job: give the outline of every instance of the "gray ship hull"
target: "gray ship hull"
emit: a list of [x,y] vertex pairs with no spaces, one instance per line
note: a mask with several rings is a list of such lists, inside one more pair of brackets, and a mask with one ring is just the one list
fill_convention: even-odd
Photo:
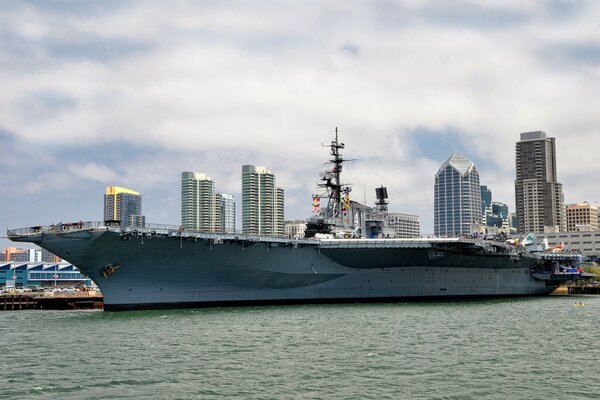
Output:
[[75,265],[98,285],[103,294],[105,310],[123,310],[247,304],[381,301],[408,299],[478,298],[508,296],[546,295],[555,289],[555,285],[532,277],[532,270],[538,262],[534,259],[484,251],[473,243],[454,240],[290,240],[208,235],[144,234],[105,228],[56,233],[50,232],[12,237],[13,240],[34,242]]

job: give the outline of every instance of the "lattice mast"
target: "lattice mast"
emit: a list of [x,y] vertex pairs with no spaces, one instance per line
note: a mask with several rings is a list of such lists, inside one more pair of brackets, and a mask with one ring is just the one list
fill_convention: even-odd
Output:
[[325,189],[325,194],[320,197],[328,199],[327,206],[322,215],[325,218],[329,218],[339,222],[342,226],[342,212],[344,204],[344,200],[351,191],[351,187],[347,184],[341,183],[341,174],[344,162],[354,161],[345,159],[341,155],[340,150],[345,148],[344,143],[339,143],[337,126],[335,132],[335,139],[330,142],[330,153],[332,157],[325,165],[332,165],[331,169],[321,173],[321,179],[322,183],[318,183],[318,187]]

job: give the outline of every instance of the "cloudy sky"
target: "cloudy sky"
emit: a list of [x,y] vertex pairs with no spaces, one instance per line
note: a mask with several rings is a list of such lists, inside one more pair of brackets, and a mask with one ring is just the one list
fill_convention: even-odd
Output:
[[328,153],[320,144],[330,141],[337,125],[348,157],[359,159],[346,167],[345,180],[354,184],[353,199],[373,203],[375,185],[388,186],[392,211],[420,214],[423,233],[433,232],[433,187],[435,171],[456,150],[475,161],[483,184],[490,186],[495,201],[504,201],[514,210],[514,147],[521,131],[542,130],[557,139],[558,179],[563,183],[566,202],[600,201],[599,171],[600,127],[600,3],[593,1],[408,1],[192,1],[92,1],[2,2],[0,9],[0,222],[2,229],[80,220],[101,220],[105,185],[126,186],[142,193],[147,222],[180,223],[180,176],[182,171],[204,172],[214,179],[218,190],[233,193],[239,202],[241,164],[265,165],[275,173],[278,185],[286,189],[286,219],[306,218],[310,213],[312,192]]

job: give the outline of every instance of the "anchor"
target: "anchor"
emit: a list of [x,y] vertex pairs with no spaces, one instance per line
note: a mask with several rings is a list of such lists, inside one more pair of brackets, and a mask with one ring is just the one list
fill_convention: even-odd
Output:
[[106,278],[110,277],[110,276],[116,272],[116,270],[120,267],[118,264],[112,265],[114,264],[108,264],[103,268],[101,272],[103,277]]

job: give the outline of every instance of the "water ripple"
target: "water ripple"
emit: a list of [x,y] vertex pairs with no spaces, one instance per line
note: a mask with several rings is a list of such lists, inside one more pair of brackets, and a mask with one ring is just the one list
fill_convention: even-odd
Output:
[[600,297],[585,297],[586,307],[572,308],[573,297],[461,302],[374,304],[230,308],[112,313],[72,311],[67,312],[30,310],[0,313],[0,333],[3,339],[3,382],[0,394],[3,399],[96,399],[237,398],[282,399],[541,399],[555,398],[586,399],[599,398],[595,374],[600,353],[598,328]]

